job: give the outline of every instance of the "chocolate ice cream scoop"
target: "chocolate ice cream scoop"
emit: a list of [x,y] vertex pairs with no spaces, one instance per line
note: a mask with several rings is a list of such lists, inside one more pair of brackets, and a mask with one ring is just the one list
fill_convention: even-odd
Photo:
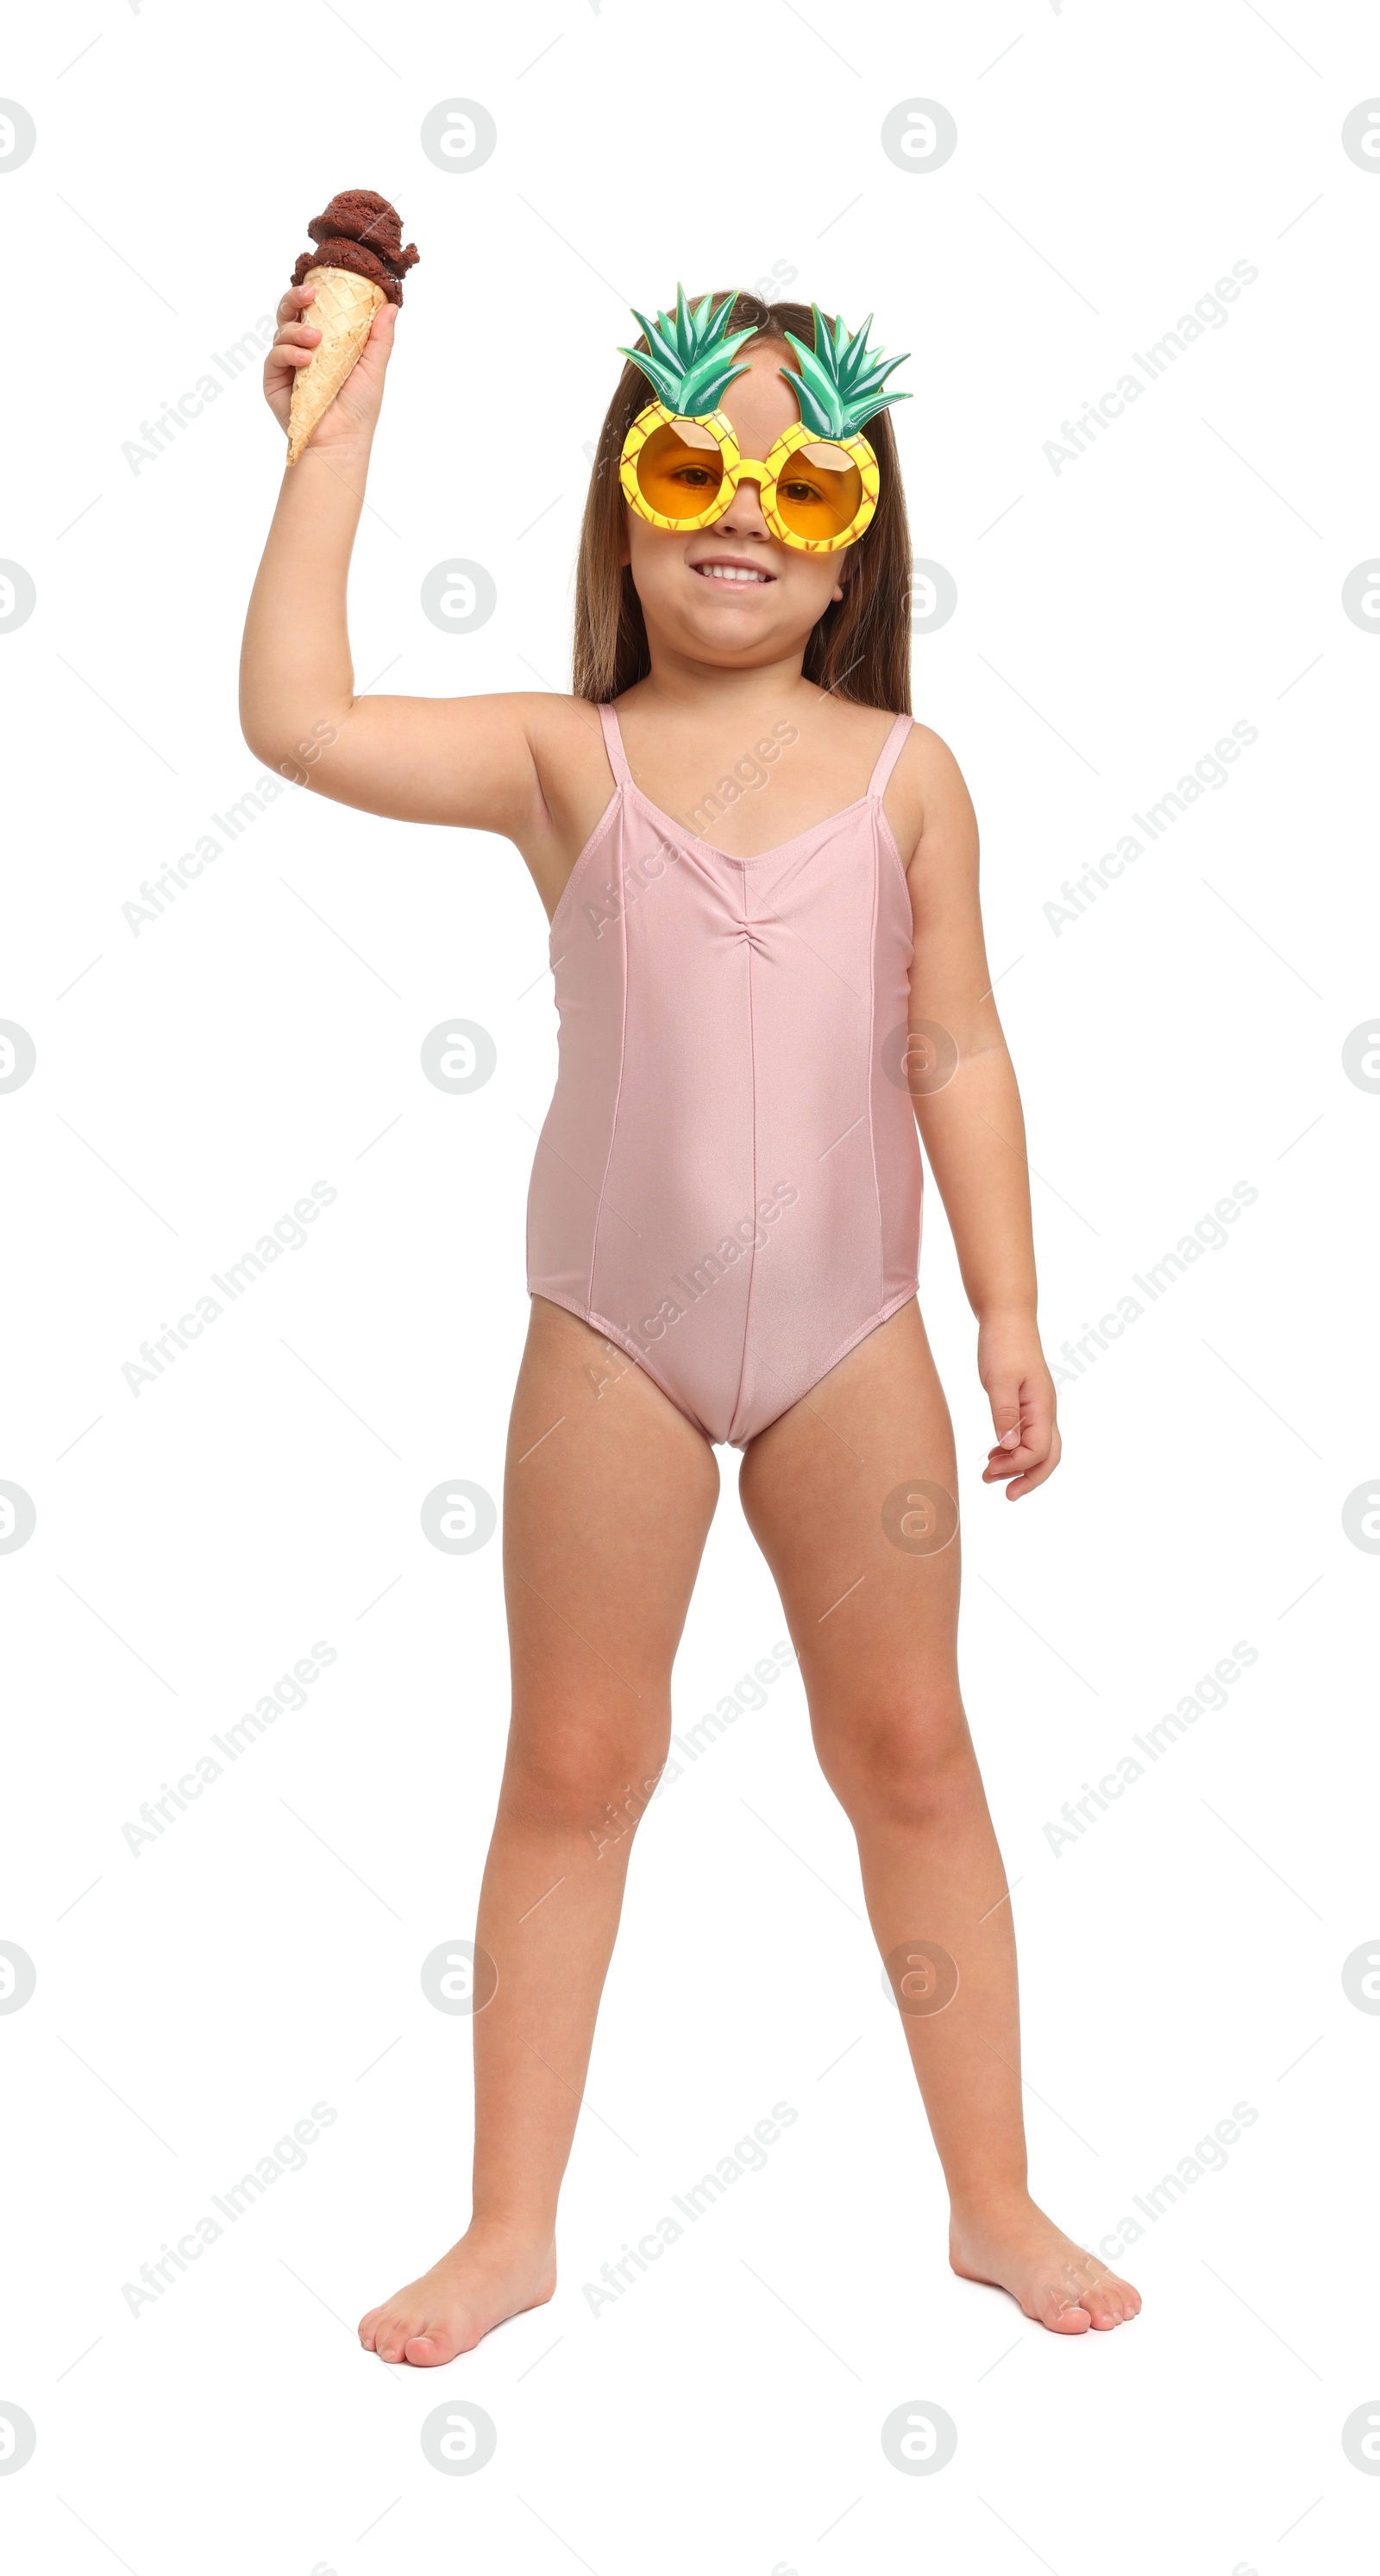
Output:
[[322,214],[312,219],[307,228],[317,249],[300,255],[293,272],[292,285],[300,285],[312,267],[337,267],[372,280],[395,306],[403,302],[401,279],[420,256],[414,245],[403,246],[401,219],[390,203],[372,190],[349,190],[336,194]]

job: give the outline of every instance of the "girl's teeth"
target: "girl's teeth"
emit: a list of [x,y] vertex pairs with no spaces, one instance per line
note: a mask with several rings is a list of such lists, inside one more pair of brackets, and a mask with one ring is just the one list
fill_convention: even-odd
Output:
[[756,571],[738,567],[711,565],[697,568],[708,577],[721,580],[744,581],[759,583],[765,579],[764,575]]

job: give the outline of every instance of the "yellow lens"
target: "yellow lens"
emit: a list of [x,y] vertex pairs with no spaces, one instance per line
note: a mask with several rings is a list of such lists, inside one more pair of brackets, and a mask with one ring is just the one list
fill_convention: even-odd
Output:
[[638,487],[644,501],[661,516],[676,521],[695,519],[711,506],[723,486],[724,460],[716,438],[699,423],[688,419],[664,423],[651,433],[637,455],[636,468]]
[[775,507],[783,523],[797,536],[818,541],[837,537],[855,521],[863,502],[862,478],[858,467],[841,447],[821,442],[800,447],[793,452],[777,481]]

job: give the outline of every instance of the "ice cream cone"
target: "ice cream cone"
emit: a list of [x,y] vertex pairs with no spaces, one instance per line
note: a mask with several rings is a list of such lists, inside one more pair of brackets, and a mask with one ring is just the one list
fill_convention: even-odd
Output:
[[290,408],[288,464],[297,463],[315,427],[344,384],[368,340],[374,314],[386,300],[382,289],[369,278],[340,267],[310,267],[303,282],[315,288],[315,298],[301,317],[323,335],[308,365],[295,374]]

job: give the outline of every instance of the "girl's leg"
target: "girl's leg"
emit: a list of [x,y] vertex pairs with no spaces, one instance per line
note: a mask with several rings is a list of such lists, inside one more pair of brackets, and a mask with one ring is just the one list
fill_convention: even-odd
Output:
[[504,1496],[504,1558],[512,1666],[512,1718],[498,1811],[480,1898],[475,1944],[497,1967],[497,1989],[474,2018],[476,2092],[473,2215],[466,2234],[432,2271],[361,2321],[360,2340],[384,2359],[436,2365],[467,2349],[502,2318],[550,2298],[555,2283],[555,2210],[583,2089],[600,1995],[617,1927],[632,1836],[667,1755],[671,1668],[720,1485],[712,1447],[641,1370],[566,1311],[536,1297],[510,1424]]
[[[775,1577],[802,1669],[820,1764],[855,1828],[870,1922],[894,1980],[906,1977],[902,2022],[950,2193],[952,2266],[962,2274],[1008,2288],[1029,2316],[1067,2333],[1115,2325],[1139,2310],[1138,2294],[1060,2232],[1029,2199],[1022,2114],[1015,1948],[1006,1882],[959,1693],[956,1651],[960,1551],[929,1488],[958,1495],[949,1415],[917,1308],[909,1305],[873,1333],[798,1404],[748,1444],[739,1481],[742,1506]],[[957,1989],[946,2003],[945,1952],[958,1968]]]

